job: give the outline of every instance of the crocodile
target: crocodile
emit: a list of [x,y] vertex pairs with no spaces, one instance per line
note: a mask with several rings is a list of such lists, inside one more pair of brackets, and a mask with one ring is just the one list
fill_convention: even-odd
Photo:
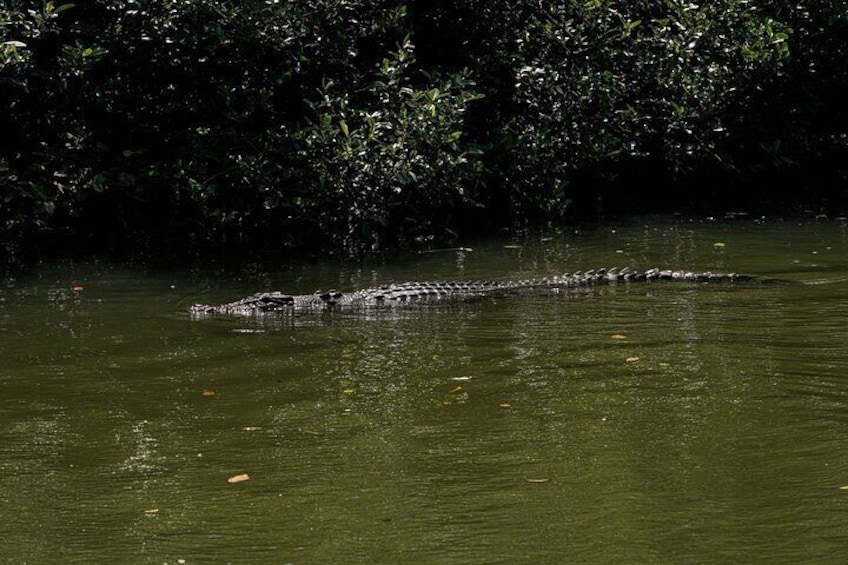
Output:
[[218,305],[195,304],[189,308],[190,313],[198,317],[221,315],[247,316],[278,313],[299,313],[354,309],[366,307],[391,307],[404,305],[434,303],[441,301],[462,301],[476,298],[495,297],[526,291],[541,291],[558,292],[564,289],[636,281],[649,281],[738,282],[756,280],[754,276],[745,274],[680,271],[653,269],[638,271],[631,268],[600,269],[535,279],[504,281],[468,281],[408,282],[397,284],[390,284],[348,292],[333,290],[301,295],[273,292],[257,293],[236,301]]

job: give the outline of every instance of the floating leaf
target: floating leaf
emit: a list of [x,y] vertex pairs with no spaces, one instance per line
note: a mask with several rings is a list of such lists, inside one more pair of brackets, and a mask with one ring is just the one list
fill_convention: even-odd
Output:
[[84,290],[84,288],[83,286],[75,285],[77,286],[73,286],[72,289],[75,292],[80,292]]
[[640,359],[641,358],[633,356],[635,357],[630,357],[626,358],[626,362],[629,363],[634,363],[640,360]]
[[464,390],[462,386],[458,386],[449,392],[454,393],[458,393],[463,391]]
[[215,396],[216,393],[214,391],[208,390],[203,390],[202,394],[204,397],[208,397]]
[[246,474],[241,474],[230,477],[227,481],[230,484],[232,484],[244,482],[250,480],[250,476],[249,475],[245,473]]
[[625,335],[619,334],[615,334],[610,336],[612,340],[623,340],[627,339],[627,336]]
[[546,478],[525,478],[525,481],[529,483],[540,484],[546,483],[550,481],[550,479]]
[[154,509],[150,509],[144,510],[144,514],[151,515],[156,514],[160,511],[159,510],[158,508],[152,508]]
[[511,404],[507,403],[502,403],[498,405],[500,406],[498,407],[503,408],[511,408]]
[[344,395],[345,394],[351,394],[355,392],[355,389],[351,388],[347,388],[342,391]]
[[839,487],[840,489],[841,490],[848,490],[848,485]]
[[722,249],[726,247],[726,244],[722,242],[716,242],[712,245],[717,249]]

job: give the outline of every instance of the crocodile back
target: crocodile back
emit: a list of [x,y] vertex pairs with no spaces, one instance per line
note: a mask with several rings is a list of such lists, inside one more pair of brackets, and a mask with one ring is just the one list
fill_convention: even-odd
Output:
[[636,281],[739,282],[757,279],[751,276],[727,273],[680,271],[653,269],[642,271],[612,268],[584,271],[537,279],[505,281],[458,281],[410,282],[391,284],[348,292],[333,290],[302,295],[274,292],[258,293],[236,301],[215,306],[197,305],[190,307],[189,311],[196,315],[252,315],[268,313],[303,312],[399,305],[445,301],[462,301],[482,297],[489,297],[534,290],[557,290],[578,287]]

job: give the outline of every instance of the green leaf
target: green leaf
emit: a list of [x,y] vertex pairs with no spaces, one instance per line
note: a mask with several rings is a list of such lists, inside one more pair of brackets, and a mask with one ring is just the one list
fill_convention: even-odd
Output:
[[349,136],[349,129],[347,124],[344,120],[340,120],[339,125],[341,130],[343,134],[347,137]]
[[59,14],[67,10],[71,9],[75,7],[75,4],[71,3],[67,3],[54,8],[53,12],[56,14]]

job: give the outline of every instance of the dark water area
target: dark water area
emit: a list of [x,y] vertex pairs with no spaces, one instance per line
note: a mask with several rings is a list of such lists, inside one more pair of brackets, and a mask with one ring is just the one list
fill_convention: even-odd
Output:
[[[0,287],[0,556],[3,562],[464,563],[845,563],[848,552],[848,331],[848,225],[840,220],[715,221],[652,217],[565,233],[481,240],[464,249],[360,262],[319,261],[231,268],[177,267],[153,269],[103,261],[65,261],[7,268]],[[194,319],[185,311],[190,304],[226,302],[259,291],[347,290],[389,282],[529,278],[613,265],[750,273],[776,282],[746,284],[642,283],[424,307],[249,318]],[[227,479],[244,474],[251,480],[230,484]]]

